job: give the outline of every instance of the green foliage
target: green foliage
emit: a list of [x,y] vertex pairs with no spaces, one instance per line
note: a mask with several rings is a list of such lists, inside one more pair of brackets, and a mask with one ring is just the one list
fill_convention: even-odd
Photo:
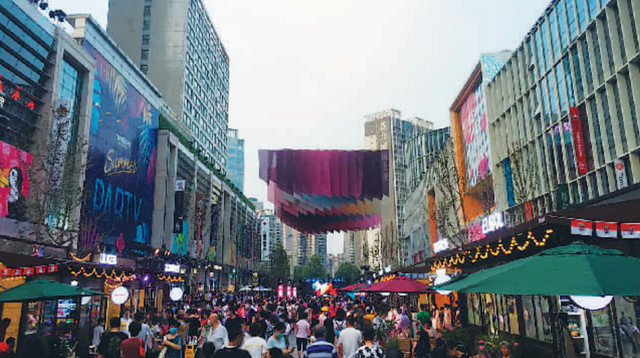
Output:
[[280,280],[285,281],[290,278],[290,269],[289,260],[287,256],[286,252],[282,244],[282,242],[278,242],[271,256],[270,276],[272,279],[272,287]]
[[510,346],[511,352],[513,358],[517,358],[522,357],[520,349],[519,344],[512,336],[504,334],[497,334],[499,335],[487,336],[482,336],[477,339],[475,343],[475,348],[480,358],[485,358],[497,356],[500,352],[501,344],[505,342]]
[[469,348],[472,342],[472,338],[471,334],[467,328],[461,327],[456,327],[454,328],[445,329],[442,334],[444,341],[450,341],[457,345],[462,345]]
[[308,264],[301,266],[296,266],[294,269],[294,280],[307,279],[325,279],[327,275],[322,259],[319,256],[315,255],[310,258]]
[[346,263],[342,263],[334,275],[334,278],[339,278],[345,281],[346,285],[350,285],[356,282],[360,276],[361,272],[359,268],[353,264],[348,262],[344,262]]

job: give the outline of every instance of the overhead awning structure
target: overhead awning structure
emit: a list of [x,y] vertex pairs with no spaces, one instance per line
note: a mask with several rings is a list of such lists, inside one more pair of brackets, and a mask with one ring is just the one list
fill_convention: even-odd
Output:
[[318,233],[336,231],[358,230],[381,226],[380,209],[381,199],[388,194],[389,170],[388,151],[299,150],[259,150],[260,168],[260,178],[268,184],[268,200],[274,203],[274,213],[286,224],[303,233]]

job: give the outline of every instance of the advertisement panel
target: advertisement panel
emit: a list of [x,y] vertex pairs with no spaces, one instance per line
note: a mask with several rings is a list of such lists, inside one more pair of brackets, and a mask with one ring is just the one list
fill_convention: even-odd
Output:
[[470,188],[474,186],[488,175],[490,171],[488,127],[484,96],[484,92],[482,86],[478,85],[476,89],[465,99],[459,113],[461,127],[465,150],[467,185]]
[[574,148],[576,153],[576,157],[577,167],[579,175],[583,175],[587,173],[587,169],[586,154],[584,145],[584,141],[581,121],[579,111],[577,107],[570,107],[570,117],[571,125],[573,130]]
[[27,220],[27,214],[25,201],[29,194],[30,180],[28,174],[33,159],[31,154],[21,150],[7,143],[0,141],[0,217],[4,217],[17,220]]
[[88,144],[88,165],[85,182],[87,215],[91,216],[102,236],[105,244],[110,248],[118,241],[118,251],[126,250],[127,243],[133,241],[145,244],[149,243],[152,217],[158,122],[159,112],[93,47],[86,40],[83,47],[96,60],[90,133]]

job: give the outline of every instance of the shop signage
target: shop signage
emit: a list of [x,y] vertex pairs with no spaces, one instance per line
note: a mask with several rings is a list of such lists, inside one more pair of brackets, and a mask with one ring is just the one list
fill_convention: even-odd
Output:
[[111,293],[111,300],[114,304],[119,305],[121,305],[127,301],[129,297],[129,292],[126,287],[122,286],[117,286]]
[[557,190],[557,194],[558,210],[564,210],[568,208],[569,204],[569,193],[568,184],[559,184]]
[[486,235],[487,234],[505,227],[504,218],[502,212],[496,212],[487,216],[482,219],[482,233]]
[[179,264],[172,264],[166,263],[164,266],[164,272],[167,273],[180,273],[180,268],[181,268]]
[[183,289],[179,287],[175,287],[171,289],[169,295],[172,301],[178,301],[182,298],[183,294]]
[[450,244],[449,239],[445,238],[443,238],[433,243],[433,247],[434,253],[438,253],[449,249],[450,248]]
[[117,255],[113,254],[100,253],[99,258],[99,262],[100,264],[109,265],[116,265],[117,263]]
[[30,276],[36,274],[41,274],[54,273],[58,271],[58,265],[54,264],[44,265],[32,267],[3,268],[0,271],[0,277]]
[[615,159],[614,162],[615,174],[616,182],[616,186],[618,190],[625,188],[628,186],[627,176],[626,175],[625,166],[624,162],[620,159]]
[[570,119],[571,123],[574,142],[574,148],[576,153],[576,157],[578,172],[581,176],[587,173],[586,153],[585,151],[583,134],[581,120],[579,111],[577,107],[570,107]]

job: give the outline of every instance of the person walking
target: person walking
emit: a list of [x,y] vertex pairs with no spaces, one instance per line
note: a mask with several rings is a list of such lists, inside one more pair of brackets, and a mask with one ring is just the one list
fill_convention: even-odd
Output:
[[287,354],[291,353],[294,349],[287,349],[286,344],[286,340],[285,342],[284,335],[285,327],[283,323],[277,323],[274,328],[274,332],[272,336],[268,338],[267,345],[266,349],[276,348],[280,349],[283,353],[283,354]]
[[178,329],[179,323],[173,319],[169,319],[169,334],[165,336],[162,342],[162,346],[166,348],[165,358],[182,358],[182,348],[184,344],[183,336],[178,333]]
[[203,341],[210,342],[214,343],[216,350],[219,350],[228,343],[228,333],[226,328],[220,323],[218,314],[214,313],[210,315],[210,324],[202,332],[201,338]]
[[250,338],[246,339],[243,344],[242,349],[246,350],[251,356],[251,358],[266,358],[267,350],[267,343],[262,336],[262,325],[254,323],[249,330]]
[[138,336],[142,330],[142,326],[140,322],[137,322],[134,317],[134,321],[129,324],[129,330],[131,337],[124,340],[121,345],[121,358],[144,358],[146,352],[144,339],[138,337]]
[[385,356],[384,351],[380,348],[375,346],[375,341],[374,343],[375,335],[375,331],[372,327],[368,327],[363,330],[364,345],[358,348],[353,358],[384,358]]
[[213,358],[251,358],[251,355],[246,351],[241,348],[244,338],[244,334],[239,326],[235,325],[231,325],[228,330],[228,335],[229,343],[223,348],[215,352]]
[[99,346],[101,338],[104,332],[104,325],[105,321],[104,318],[99,318],[96,325],[93,329],[92,344],[94,346]]
[[313,343],[309,344],[304,353],[304,358],[338,358],[337,350],[334,345],[326,341],[326,337],[327,329],[324,325],[317,325],[314,329],[314,335],[316,339]]
[[98,351],[100,355],[104,358],[121,358],[121,346],[122,342],[128,338],[127,334],[121,331],[121,319],[118,317],[112,317],[109,322],[110,326],[110,331],[104,334],[101,339],[98,347]]
[[307,318],[306,312],[302,312],[304,313],[300,313],[300,317],[299,321],[295,324],[297,354],[298,358],[300,358],[303,352],[306,351],[310,334],[310,325],[306,318]]
[[340,358],[353,358],[357,350],[363,342],[362,337],[362,333],[354,327],[355,317],[351,315],[346,318],[347,325],[346,329],[342,330],[338,339],[338,351]]

